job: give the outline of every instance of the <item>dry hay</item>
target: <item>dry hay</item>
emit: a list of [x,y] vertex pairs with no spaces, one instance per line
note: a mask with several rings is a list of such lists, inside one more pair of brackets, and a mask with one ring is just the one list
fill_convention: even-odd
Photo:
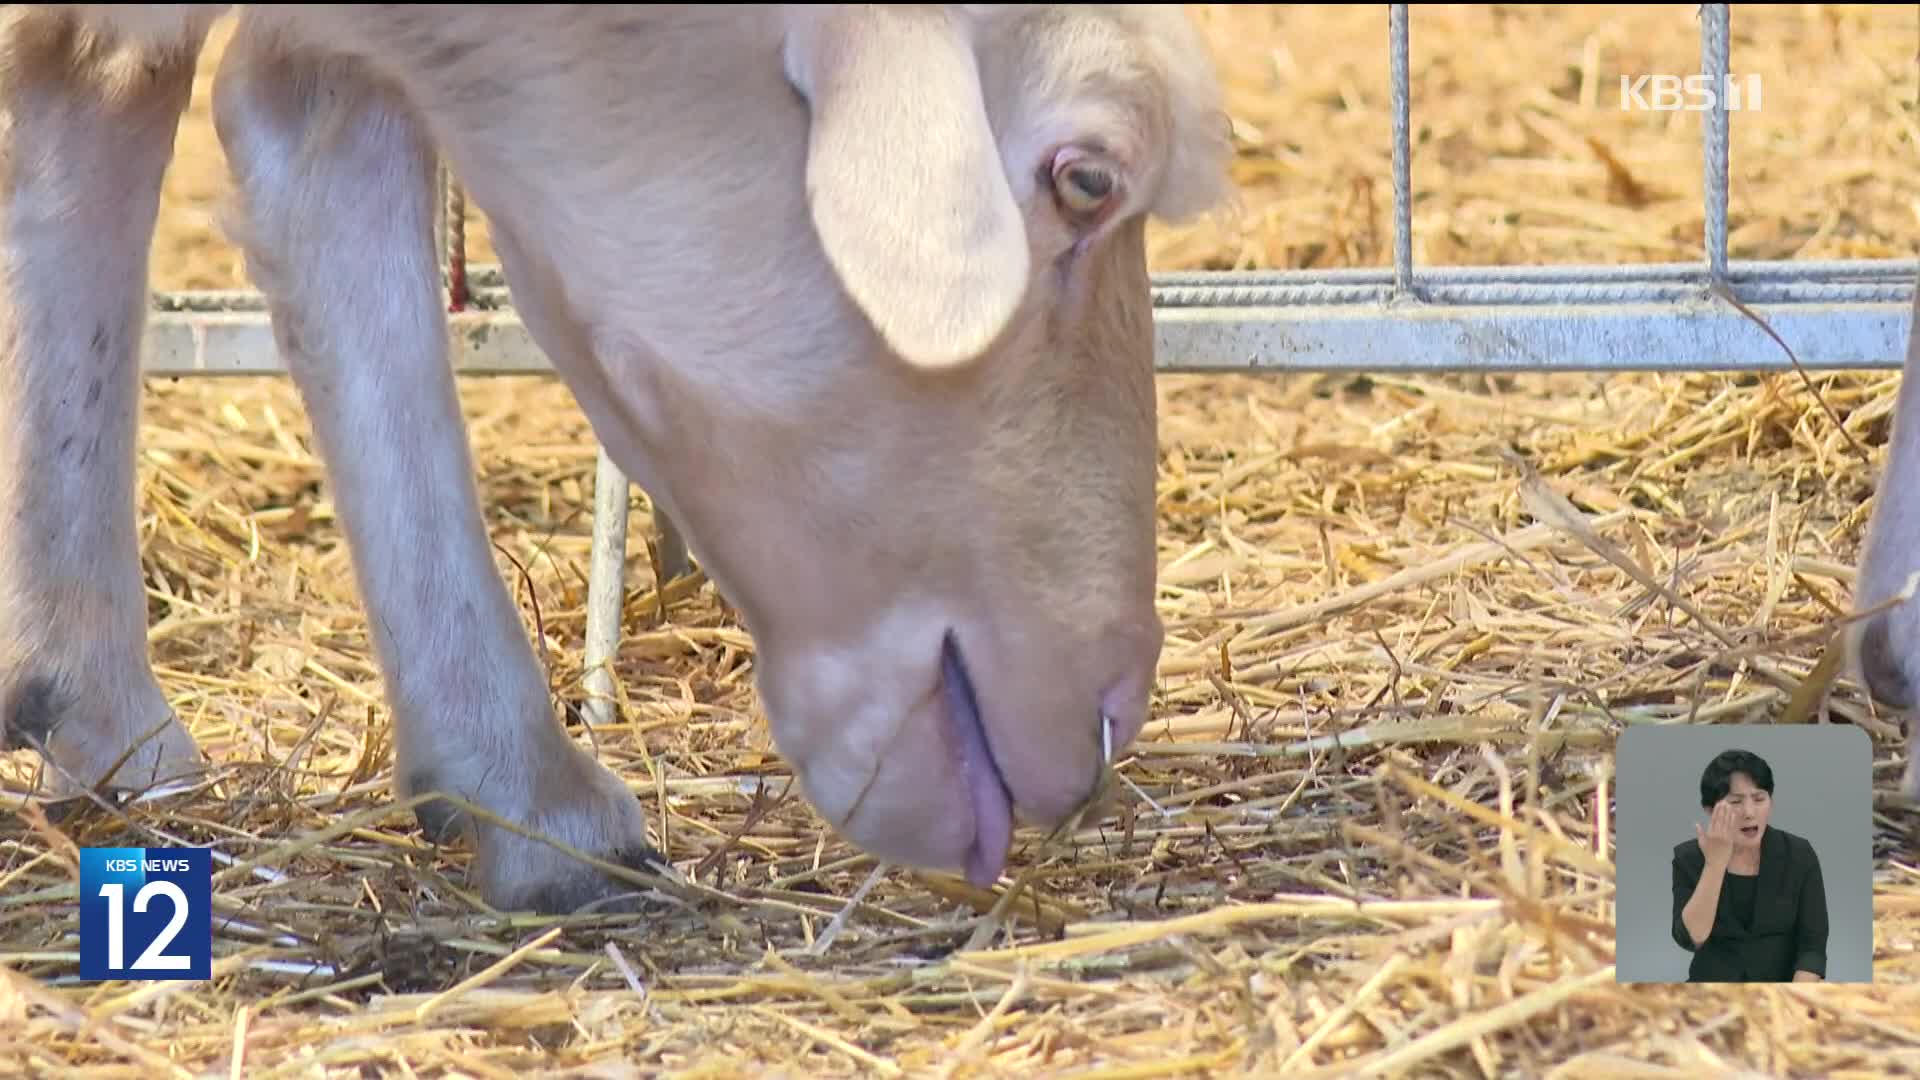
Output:
[[[1911,985],[1920,897],[1902,845],[1912,814],[1876,803],[1876,987],[1618,987],[1613,982],[1611,837],[1594,835],[1611,742],[1626,723],[1776,721],[1848,595],[1898,377],[1871,372],[1815,378],[1824,408],[1797,377],[1164,378],[1160,536],[1169,642],[1153,722],[1124,767],[1118,810],[1043,853],[1024,835],[1008,870],[1022,885],[1010,906],[944,877],[873,868],[788,792],[750,692],[752,645],[704,584],[654,596],[637,514],[619,721],[591,736],[649,803],[664,848],[698,888],[645,920],[500,918],[461,888],[462,851],[430,851],[390,794],[386,714],[320,465],[292,388],[277,380],[154,382],[147,400],[139,489],[155,662],[175,706],[227,769],[228,804],[203,795],[46,825],[12,799],[0,833],[0,1073],[42,1075],[802,1075],[1366,1075],[1887,1075],[1920,1063]],[[1695,70],[1694,6],[1454,6],[1412,13],[1417,255],[1424,262],[1646,261],[1697,258],[1701,228],[1697,118],[1618,111],[1617,74]],[[1908,257],[1917,228],[1915,9],[1788,5],[1734,10],[1733,69],[1766,79],[1764,110],[1734,116],[1731,244],[1735,258]],[[1380,6],[1270,7],[1197,8],[1231,82],[1244,204],[1238,217],[1156,237],[1157,268],[1382,265],[1391,249],[1385,16]],[[579,685],[593,450],[577,408],[554,383],[514,378],[463,383],[489,527],[563,699]],[[210,984],[76,985],[75,847],[172,838],[221,848],[215,978]],[[201,86],[171,178],[153,265],[161,287],[232,287],[242,278],[207,216],[223,178]],[[1895,727],[1842,682],[1826,715],[1868,728],[1883,788],[1905,760]],[[1658,586],[1651,588],[1548,517],[1552,491]]]

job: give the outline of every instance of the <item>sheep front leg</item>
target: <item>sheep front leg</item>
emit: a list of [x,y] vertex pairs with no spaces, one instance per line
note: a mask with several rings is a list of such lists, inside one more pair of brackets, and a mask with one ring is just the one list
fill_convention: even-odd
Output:
[[147,650],[147,608],[139,561],[134,487],[141,349],[148,299],[147,270],[162,181],[191,88],[200,35],[190,31],[163,42],[84,28],[70,12],[17,7],[0,13],[0,727],[0,749],[36,749],[49,764],[47,790],[68,796],[85,787],[144,789],[202,768],[194,741],[172,712],[152,673]]
[[[554,716],[547,685],[488,543],[451,369],[433,242],[435,156],[422,125],[403,102],[347,60],[293,51],[242,24],[215,79],[215,124],[240,188],[242,208],[234,230],[269,306],[276,337],[305,403],[328,470],[393,716],[400,793],[452,793],[533,832],[629,867],[654,861],[640,802],[613,773],[571,742]],[[631,889],[551,846],[462,813],[446,802],[428,802],[418,815],[429,834],[464,832],[476,846],[471,875],[485,900],[496,907],[565,912]]]

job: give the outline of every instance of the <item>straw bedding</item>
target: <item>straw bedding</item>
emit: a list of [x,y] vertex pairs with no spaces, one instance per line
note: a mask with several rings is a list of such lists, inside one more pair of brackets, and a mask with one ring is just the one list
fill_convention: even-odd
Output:
[[[1126,763],[1113,810],[1047,849],[1023,835],[1000,894],[872,863],[830,834],[790,789],[751,694],[752,644],[702,581],[656,596],[636,514],[619,721],[590,735],[647,801],[661,843],[692,884],[645,918],[504,919],[462,888],[464,850],[432,851],[390,796],[390,739],[364,620],[303,411],[283,380],[152,382],[138,492],[155,661],[172,702],[224,767],[228,792],[50,823],[14,797],[0,825],[0,1076],[1067,1075],[1887,1075],[1920,1066],[1913,983],[1920,894],[1904,842],[1914,813],[1876,798],[1876,985],[1721,989],[1614,985],[1608,750],[1626,723],[1781,720],[1847,600],[1898,376],[1879,371],[1815,377],[1758,377],[1164,378],[1159,531],[1169,640],[1151,726]],[[1698,119],[1618,110],[1617,74],[1697,70],[1693,6],[1417,7],[1412,18],[1417,258],[1424,262],[1656,261],[1699,255]],[[1735,258],[1905,257],[1920,234],[1914,7],[1736,7],[1732,67],[1766,79],[1763,110],[1734,116],[1731,242]],[[1383,265],[1391,256],[1386,23],[1382,7],[1196,6],[1227,76],[1241,145],[1239,213],[1153,238],[1157,269]],[[594,449],[576,405],[551,381],[503,378],[462,383],[490,531],[561,699],[578,700]],[[218,842],[221,928],[211,984],[77,985],[76,845],[169,842]],[[225,182],[202,83],[169,183],[152,264],[160,288],[230,287],[245,280],[208,216]],[[1866,727],[1883,791],[1906,758],[1896,727],[1842,680],[1814,716]],[[23,792],[32,766],[15,757],[0,780]]]

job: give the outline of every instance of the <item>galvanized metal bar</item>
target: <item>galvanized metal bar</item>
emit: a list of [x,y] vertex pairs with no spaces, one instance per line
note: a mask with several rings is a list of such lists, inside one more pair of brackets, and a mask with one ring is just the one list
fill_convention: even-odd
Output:
[[[1622,281],[1576,285],[1516,283],[1422,284],[1421,300],[1429,304],[1459,306],[1590,306],[1598,304],[1684,304],[1710,295],[1710,288],[1702,281]],[[1160,310],[1188,307],[1362,306],[1396,299],[1391,285],[1328,285],[1309,283],[1260,286],[1205,285],[1161,287],[1153,290],[1154,307]],[[1901,281],[1856,280],[1840,282],[1758,282],[1741,285],[1734,295],[1748,304],[1827,303],[1870,303],[1895,300],[1911,294],[1912,284]]]
[[[1170,300],[1155,306],[1157,365],[1161,372],[1248,370],[1586,371],[1781,370],[1790,360],[1760,327],[1701,289],[1639,290],[1620,288],[1632,280],[1616,275],[1582,300],[1518,286],[1462,288],[1456,302],[1397,303],[1386,298],[1389,285],[1370,296],[1332,298],[1309,282],[1256,289],[1220,284],[1212,296],[1163,292]],[[1780,283],[1769,301],[1749,302],[1810,368],[1898,368],[1904,356],[1915,276],[1910,268],[1876,278],[1860,268],[1838,280]],[[285,370],[264,311],[159,310],[148,319],[144,368],[151,375],[281,373]],[[452,317],[452,365],[462,374],[548,372],[551,365],[511,310],[468,311]],[[1767,292],[1772,281],[1735,288],[1736,295]],[[1445,295],[1452,284],[1427,285],[1422,290]]]
[[1701,67],[1710,87],[1712,104],[1703,117],[1705,250],[1708,271],[1714,281],[1723,279],[1727,270],[1729,116],[1726,97],[1730,88],[1729,69],[1729,11],[1726,3],[1706,3],[1701,5]]
[[[1502,305],[1343,305],[1251,308],[1206,307],[1165,309],[1154,314],[1160,371],[1253,373],[1287,371],[1414,372],[1599,372],[1780,371],[1792,369],[1792,360],[1758,325],[1723,303],[1686,304]],[[1899,369],[1912,319],[1910,302],[1760,305],[1752,308],[1789,344],[1804,369]]]
[[625,552],[629,526],[630,482],[602,447],[598,453],[594,489],[594,504],[585,631],[583,684],[587,694],[585,709],[589,722],[597,726],[610,722],[614,716],[616,689],[613,667],[620,640],[625,578]]
[[[1579,287],[1627,282],[1705,282],[1705,268],[1700,261],[1665,263],[1437,266],[1421,270],[1422,286],[1507,283]],[[1793,260],[1729,261],[1726,282],[1737,290],[1748,283],[1899,281],[1920,274],[1920,259],[1849,259],[1845,260]],[[1273,284],[1305,286],[1392,285],[1393,271],[1376,267],[1311,270],[1181,271],[1156,273],[1150,278],[1156,290],[1191,285],[1258,287]]]
[[[1689,283],[1703,286],[1709,278],[1702,261],[1664,263],[1440,266],[1420,270],[1421,288],[1452,289],[1467,285],[1510,284],[1529,286],[1566,286],[1565,299],[1578,299],[1584,290],[1636,283]],[[1810,286],[1859,282],[1907,283],[1920,274],[1920,260],[1912,259],[1787,260],[1729,261],[1724,280],[1744,301],[1751,286],[1804,284]],[[1360,267],[1307,270],[1192,271],[1158,272],[1151,277],[1157,304],[1165,304],[1169,291],[1191,286],[1243,290],[1280,285],[1302,291],[1376,285],[1391,290],[1397,271],[1388,267]],[[159,301],[167,309],[232,310],[258,306],[258,296],[249,292],[179,292],[164,294]],[[473,307],[484,310],[506,310],[512,305],[497,265],[477,263],[469,268]]]
[[[1448,284],[1510,282],[1578,284],[1619,281],[1705,281],[1704,267],[1700,261],[1642,263],[1432,266],[1420,270],[1421,281]],[[1859,279],[1898,280],[1920,273],[1920,259],[1858,259],[1828,260],[1729,260],[1725,280],[1734,285],[1750,282],[1847,281]],[[1278,281],[1299,284],[1393,284],[1394,270],[1382,267],[1351,267],[1305,270],[1163,271],[1150,275],[1155,287],[1195,284],[1256,285]],[[161,294],[156,301],[165,310],[199,308],[224,310],[235,304],[258,307],[260,297],[251,291],[184,291]],[[476,308],[510,308],[500,268],[494,264],[473,264],[468,271]]]
[[1411,184],[1410,171],[1410,94],[1407,4],[1389,4],[1391,98],[1392,102],[1394,214],[1394,292],[1405,297],[1412,289]]
[[[1585,304],[1597,302],[1681,302],[1709,293],[1705,270],[1697,263],[1686,266],[1684,274],[1638,277],[1619,275],[1589,281],[1462,280],[1433,271],[1423,272],[1419,299],[1440,304]],[[1193,276],[1179,282],[1155,282],[1151,295],[1154,307],[1317,305],[1385,302],[1398,296],[1391,280],[1337,282],[1273,277],[1253,281],[1237,280],[1251,275],[1222,274],[1213,280]],[[1833,302],[1875,301],[1902,296],[1912,280],[1909,275],[1871,275],[1853,273],[1837,279],[1797,280],[1776,275],[1729,282],[1732,293],[1746,303]]]
[[[1458,266],[1431,267],[1421,270],[1421,284],[1440,290],[1459,290],[1469,286],[1514,285],[1516,295],[1535,290],[1573,302],[1586,295],[1641,285],[1706,285],[1706,273],[1700,261],[1675,263]],[[1769,290],[1818,289],[1836,286],[1885,284],[1908,285],[1920,274],[1920,259],[1787,260],[1729,261],[1724,282],[1743,300]],[[1370,285],[1384,295],[1394,282],[1391,268],[1363,267],[1319,270],[1210,271],[1161,272],[1150,276],[1156,305],[1165,306],[1179,290],[1195,287],[1216,290],[1217,296],[1264,295],[1260,290],[1276,288],[1307,294]],[[265,311],[263,297],[251,290],[200,290],[157,293],[153,308],[158,313],[197,312],[220,314]],[[472,312],[454,321],[459,325],[494,314],[511,314],[512,304],[495,265],[470,267]]]

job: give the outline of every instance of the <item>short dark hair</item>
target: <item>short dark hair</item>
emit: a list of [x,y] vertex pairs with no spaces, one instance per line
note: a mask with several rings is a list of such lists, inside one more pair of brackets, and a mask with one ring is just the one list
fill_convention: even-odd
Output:
[[1767,762],[1758,755],[1744,749],[1728,749],[1711,760],[1703,771],[1700,782],[1701,806],[1709,809],[1726,797],[1730,789],[1732,776],[1736,773],[1745,773],[1756,786],[1771,796],[1774,790],[1773,774]]

